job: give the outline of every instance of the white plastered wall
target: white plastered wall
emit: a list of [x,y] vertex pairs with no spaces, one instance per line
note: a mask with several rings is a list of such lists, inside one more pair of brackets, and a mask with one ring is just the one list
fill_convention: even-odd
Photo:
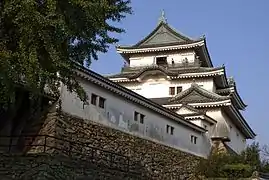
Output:
[[208,115],[208,116],[214,119],[218,122],[223,121],[221,122],[225,122],[230,130],[230,137],[231,141],[226,143],[230,147],[236,152],[239,153],[243,150],[244,150],[246,146],[246,142],[244,141],[245,137],[244,136],[235,125],[232,121],[225,113],[221,108],[214,108],[210,109],[205,113]]
[[146,66],[151,65],[155,63],[155,58],[164,56],[168,58],[167,59],[168,64],[172,64],[172,59],[176,65],[176,63],[182,63],[182,60],[186,58],[187,58],[189,63],[190,63],[194,62],[195,56],[195,52],[193,51],[182,52],[178,51],[170,51],[165,52],[147,53],[135,54],[131,55],[130,59],[129,57],[130,63],[130,67],[135,67]]
[[[106,103],[104,109],[91,105],[84,105],[75,95],[68,92],[63,88],[61,95],[63,111],[68,113],[90,121],[94,121],[130,134],[172,147],[187,152],[200,156],[206,157],[210,151],[211,146],[209,138],[206,134],[199,133],[175,121],[149,109],[129,101],[101,87],[85,81],[81,81],[84,88],[89,97],[91,97],[91,92],[106,99]],[[133,118],[134,110],[145,115],[144,125],[134,121]],[[174,126],[174,134],[172,135],[166,133],[166,125]],[[194,135],[198,137],[197,144],[190,143],[190,135]]]
[[[151,98],[172,97],[169,94],[169,87],[175,87],[180,86],[182,87],[182,91],[184,91],[191,87],[191,85],[194,81],[192,79],[188,79],[174,80],[173,81],[166,79],[167,78],[163,76],[159,76],[155,75],[157,76],[151,76],[145,77],[143,78],[141,83],[134,83],[136,84],[130,83],[120,83],[121,85],[126,87],[143,96],[149,98]],[[213,78],[206,78],[204,79],[200,78],[195,80],[195,83],[202,86],[205,89],[212,92],[214,88],[214,83]]]

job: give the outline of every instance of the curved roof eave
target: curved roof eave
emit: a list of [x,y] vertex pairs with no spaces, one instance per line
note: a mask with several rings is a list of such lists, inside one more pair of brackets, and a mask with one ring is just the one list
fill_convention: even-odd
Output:
[[235,108],[232,104],[230,107],[235,114],[236,115],[240,118],[240,121],[245,128],[245,129],[247,132],[248,137],[247,138],[251,139],[255,138],[256,135],[255,132],[254,132],[246,121],[242,114],[239,112],[237,108]]
[[203,47],[204,54],[207,56],[205,57],[209,67],[214,67],[212,61],[208,50],[207,45],[206,37],[204,36],[203,35],[204,47],[203,45],[204,49]]
[[[174,28],[172,27],[168,24],[164,22],[160,22],[155,28],[154,30],[141,40],[135,44],[134,45],[124,46],[120,45],[115,48],[119,49],[117,48],[124,49],[133,49],[142,48],[144,43],[152,38],[155,33],[163,26],[164,28],[168,30],[169,34],[170,33],[181,40],[183,41],[180,41],[186,43],[186,44],[195,42],[200,41],[204,39],[204,36],[201,38],[194,39],[183,34],[184,33],[179,32]],[[157,45],[161,46],[163,45],[159,44]],[[167,44],[163,44],[166,45],[167,47]]]

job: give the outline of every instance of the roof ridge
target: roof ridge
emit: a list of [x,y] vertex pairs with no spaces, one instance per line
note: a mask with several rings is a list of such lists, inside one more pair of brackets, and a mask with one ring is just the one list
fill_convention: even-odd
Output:
[[[155,37],[153,36],[162,26],[166,29],[174,36],[181,39],[182,39],[183,42],[194,42],[199,41],[205,39],[205,37],[203,36],[199,38],[192,38],[186,35],[180,31],[172,27],[171,25],[164,21],[160,21],[158,24],[150,33],[143,37],[143,39],[134,44],[129,46],[129,47],[138,47],[142,45],[143,46],[142,44],[146,42],[152,38],[150,37]],[[124,46],[120,45],[122,46],[117,46],[118,48],[121,47],[128,47],[128,46]],[[179,43],[181,41],[178,39]]]

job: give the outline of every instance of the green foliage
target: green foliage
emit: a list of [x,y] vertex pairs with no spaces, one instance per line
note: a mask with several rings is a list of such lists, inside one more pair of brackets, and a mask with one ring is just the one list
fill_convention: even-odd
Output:
[[125,30],[111,25],[115,22],[121,21],[126,15],[131,13],[130,0],[4,0],[0,2],[0,98],[0,107],[12,104],[16,99],[15,94],[17,86],[22,83],[23,87],[32,91],[34,94],[43,93],[45,84],[56,93],[60,80],[66,85],[71,92],[75,91],[84,102],[87,98],[83,90],[73,76],[74,62],[83,65],[89,66],[92,60],[98,60],[97,52],[107,52],[108,46],[119,40],[111,36],[111,33],[121,33]]
[[208,178],[247,178],[251,176],[254,171],[267,172],[269,172],[268,170],[269,165],[268,161],[262,161],[260,158],[260,151],[259,144],[254,142],[254,143],[250,145],[239,155],[235,154],[221,153],[217,153],[211,154],[208,158],[201,161],[198,165],[196,170],[196,174],[200,176],[204,176]]

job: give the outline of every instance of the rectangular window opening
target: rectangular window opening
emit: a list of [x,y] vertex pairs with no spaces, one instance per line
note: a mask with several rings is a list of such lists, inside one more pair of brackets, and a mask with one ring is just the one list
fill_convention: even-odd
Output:
[[156,64],[160,66],[167,66],[168,62],[167,64],[167,57],[156,57]]
[[99,107],[101,108],[105,108],[105,103],[106,99],[101,97],[99,97]]
[[191,141],[193,144],[197,144],[197,137],[193,135],[191,135]]
[[91,103],[92,105],[96,105],[97,103],[97,95],[93,94],[91,96]]
[[174,130],[175,128],[169,125],[167,125],[166,128],[166,133],[172,135],[174,134]]
[[144,120],[145,116],[146,115],[140,114],[140,123],[143,124],[144,124]]
[[170,134],[173,135],[174,133],[174,127],[171,127],[171,131]]
[[177,94],[181,92],[182,92],[182,88],[183,87],[179,86],[177,88]]
[[169,131],[169,127],[171,126],[167,125],[166,128],[166,132],[168,135]]
[[169,95],[175,95],[175,87],[169,87]]
[[134,114],[134,121],[138,121],[138,119],[139,113],[135,111]]

